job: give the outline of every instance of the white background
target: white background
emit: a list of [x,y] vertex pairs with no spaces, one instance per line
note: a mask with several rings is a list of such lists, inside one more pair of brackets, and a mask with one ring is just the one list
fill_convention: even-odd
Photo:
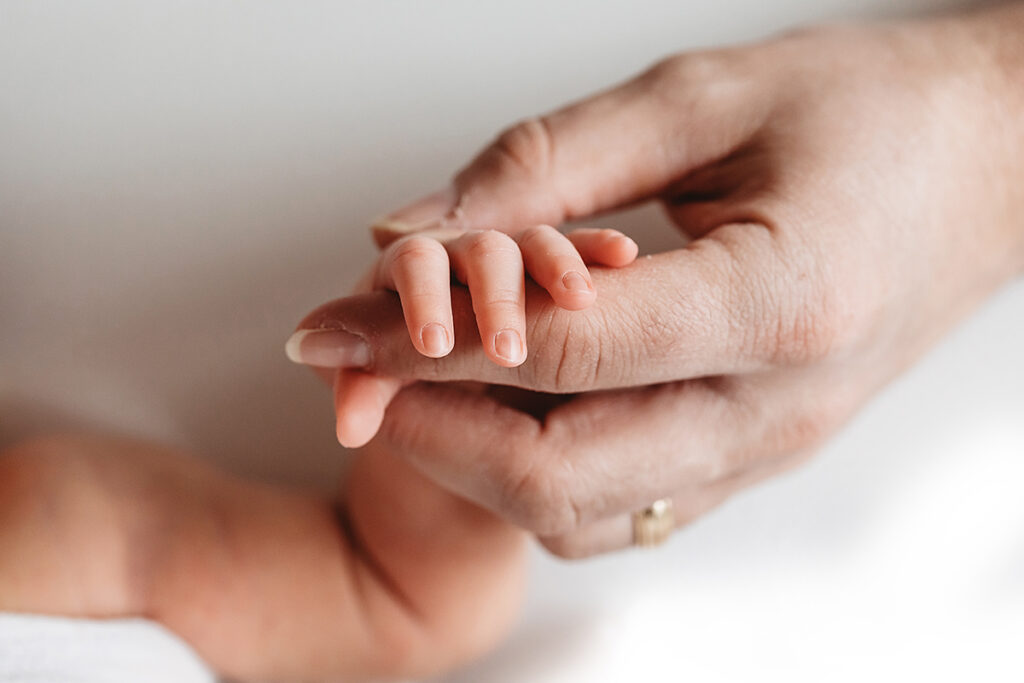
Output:
[[[326,390],[283,358],[283,340],[306,309],[344,293],[374,253],[364,229],[373,215],[437,186],[502,126],[626,77],[671,51],[756,38],[814,20],[894,14],[886,0],[662,2],[587,2],[51,3],[0,1],[0,441],[69,424],[108,427],[190,446],[237,470],[280,480],[324,484],[338,471],[343,454],[333,440]],[[1024,668],[1024,286],[1018,283],[1001,294],[870,406],[810,466],[731,501],[657,551],[628,553],[583,564],[564,564],[537,554],[531,593],[522,623],[504,649],[454,680],[467,682],[674,680],[1022,680]],[[603,222],[634,232],[648,252],[677,244],[657,212],[648,209]],[[900,2],[900,13],[931,11],[943,2]]]

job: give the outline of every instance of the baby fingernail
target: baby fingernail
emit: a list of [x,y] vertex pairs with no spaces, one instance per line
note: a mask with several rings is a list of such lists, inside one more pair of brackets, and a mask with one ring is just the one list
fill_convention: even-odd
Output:
[[457,197],[454,188],[449,187],[421,198],[394,212],[376,220],[372,226],[373,230],[382,230],[405,233],[418,231],[439,223],[451,212],[455,205]]
[[288,358],[296,363],[320,367],[366,367],[370,362],[370,352],[368,344],[360,336],[341,330],[298,330],[287,341],[285,351]]
[[590,291],[591,287],[586,278],[578,272],[574,271],[571,271],[562,276],[562,283],[565,288],[570,291],[580,291],[585,292]]
[[441,357],[448,353],[450,349],[450,342],[447,330],[444,326],[438,323],[429,323],[422,328],[421,333],[422,344],[428,355],[435,357]]
[[525,358],[525,351],[522,339],[517,331],[510,329],[503,329],[496,334],[495,339],[495,354],[504,360],[513,363],[519,363]]

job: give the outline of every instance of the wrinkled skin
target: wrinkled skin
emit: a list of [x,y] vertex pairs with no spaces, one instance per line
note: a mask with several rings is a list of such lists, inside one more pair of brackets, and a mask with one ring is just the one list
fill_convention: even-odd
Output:
[[[538,222],[556,225],[651,199],[663,202],[678,228],[694,239],[684,248],[656,255],[621,270],[593,272],[598,302],[585,312],[559,310],[532,284],[526,288],[529,359],[516,369],[496,367],[480,350],[466,293],[454,287],[456,349],[444,359],[423,359],[408,344],[396,298],[379,292],[329,302],[309,315],[299,328],[347,329],[368,344],[371,362],[358,372],[372,387],[376,373],[405,380],[390,386],[378,379],[382,406],[394,395],[378,438],[437,481],[533,532],[556,554],[577,557],[622,548],[632,540],[628,514],[663,496],[674,499],[678,525],[686,523],[738,490],[798,463],[875,393],[1002,284],[1024,269],[1024,5],[1016,5],[929,21],[808,30],[753,46],[671,57],[624,85],[508,130],[455,177],[452,206],[429,201],[393,215],[375,234],[381,244],[423,226],[515,233]],[[544,411],[524,411],[454,379],[573,395]],[[339,414],[351,407],[341,395]]]

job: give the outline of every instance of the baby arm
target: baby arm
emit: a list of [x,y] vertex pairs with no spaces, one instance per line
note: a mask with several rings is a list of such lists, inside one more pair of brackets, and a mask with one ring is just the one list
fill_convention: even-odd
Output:
[[390,453],[369,449],[358,456],[347,479],[345,513],[326,498],[233,477],[191,457],[140,442],[96,437],[55,437],[21,444],[0,456],[0,610],[94,617],[144,616],[160,622],[190,643],[219,673],[243,679],[352,679],[430,675],[454,667],[493,646],[514,617],[522,594],[523,536],[482,510],[431,485]]

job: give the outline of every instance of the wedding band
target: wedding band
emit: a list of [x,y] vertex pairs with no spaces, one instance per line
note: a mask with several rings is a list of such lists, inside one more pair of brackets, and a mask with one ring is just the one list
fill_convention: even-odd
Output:
[[658,546],[667,540],[674,528],[674,517],[671,499],[666,498],[655,501],[649,506],[632,514],[633,538],[633,546],[648,548]]

